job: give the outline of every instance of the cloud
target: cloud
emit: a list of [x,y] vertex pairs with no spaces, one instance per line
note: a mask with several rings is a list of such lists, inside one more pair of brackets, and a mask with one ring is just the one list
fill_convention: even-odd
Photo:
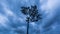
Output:
[[10,10],[5,8],[4,11],[5,9],[5,14],[9,16],[14,16],[14,13]]
[[40,1],[44,4],[41,5],[41,10],[44,11],[46,12],[44,13],[49,13],[52,12],[48,10],[52,10],[56,9],[59,4],[60,0],[45,0],[47,1],[42,0]]
[[6,26],[6,23],[9,22],[8,18],[5,16],[1,14],[0,15],[0,24],[4,26]]
[[[25,18],[24,15],[22,18],[21,14],[22,15],[21,13],[19,17],[14,11],[13,11],[9,8],[10,6],[6,3],[2,2],[1,5],[3,6],[4,14],[5,16],[13,21],[13,23],[17,23],[15,22],[22,23],[26,23],[24,22]],[[12,18],[10,18],[10,17],[11,17]]]
[[31,22],[30,25],[34,26],[38,25],[34,22]]
[[13,11],[10,10],[8,6],[8,5],[3,2],[1,4],[3,7],[4,12],[6,16],[14,16],[15,14],[14,15]]
[[[54,24],[57,17],[56,17],[58,13],[56,12],[59,12],[55,10],[57,10],[57,6],[58,8],[60,4],[59,5],[60,1],[60,0],[50,0],[44,1],[45,0],[41,1],[42,3],[40,7],[41,11],[43,15],[42,23],[40,27],[42,28],[47,27],[45,28],[49,27]],[[54,30],[54,28],[57,26],[52,26]]]
[[43,21],[44,23],[46,19],[46,23],[47,22],[51,20],[53,20],[57,13],[57,11],[56,11],[59,4],[60,0],[48,0],[42,4],[40,8],[41,8],[41,12],[43,12],[42,15],[43,13],[43,18],[46,18],[42,20],[45,20]]

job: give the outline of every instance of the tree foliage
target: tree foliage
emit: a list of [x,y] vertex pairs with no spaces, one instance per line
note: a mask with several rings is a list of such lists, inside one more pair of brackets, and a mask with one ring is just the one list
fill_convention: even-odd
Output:
[[29,7],[21,7],[21,12],[25,15],[30,15],[26,17],[27,19],[27,21],[34,22],[39,20],[40,18],[41,20],[41,14],[39,14],[38,10],[36,5]]

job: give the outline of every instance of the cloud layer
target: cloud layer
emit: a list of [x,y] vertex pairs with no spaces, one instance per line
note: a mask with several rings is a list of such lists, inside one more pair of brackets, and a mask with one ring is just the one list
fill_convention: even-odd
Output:
[[[27,28],[26,24],[27,26],[25,19],[26,21],[26,16],[21,13],[20,8],[22,6],[29,6],[35,4],[38,6],[39,10],[40,13],[41,11],[42,16],[42,20],[38,22],[34,22],[30,23],[30,27],[29,32],[31,34],[38,34],[36,33],[41,34],[54,34],[58,33],[59,34],[60,30],[59,27],[60,29],[60,22],[59,24],[60,20],[60,0],[36,0],[38,1],[34,0],[21,0],[23,1],[19,0],[0,0],[0,34],[18,34],[18,33],[21,34],[26,34],[26,28],[27,30],[26,26]],[[59,29],[59,30],[58,31],[58,29]],[[7,33],[7,32],[8,32],[9,33]]]

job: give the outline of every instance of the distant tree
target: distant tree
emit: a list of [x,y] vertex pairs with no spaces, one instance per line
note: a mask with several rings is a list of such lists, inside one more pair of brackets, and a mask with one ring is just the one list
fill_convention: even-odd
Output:
[[21,12],[28,17],[26,17],[27,27],[27,34],[28,34],[29,28],[29,22],[36,22],[41,19],[41,14],[39,14],[38,10],[36,5],[29,7],[23,7],[25,6],[21,7]]

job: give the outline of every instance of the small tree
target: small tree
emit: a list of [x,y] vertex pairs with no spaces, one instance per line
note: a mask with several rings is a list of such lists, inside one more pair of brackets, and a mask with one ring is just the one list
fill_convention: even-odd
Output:
[[29,7],[21,7],[21,12],[28,17],[26,17],[27,27],[27,34],[28,34],[29,28],[29,22],[36,22],[41,19],[41,14],[38,13],[37,6],[36,5]]

